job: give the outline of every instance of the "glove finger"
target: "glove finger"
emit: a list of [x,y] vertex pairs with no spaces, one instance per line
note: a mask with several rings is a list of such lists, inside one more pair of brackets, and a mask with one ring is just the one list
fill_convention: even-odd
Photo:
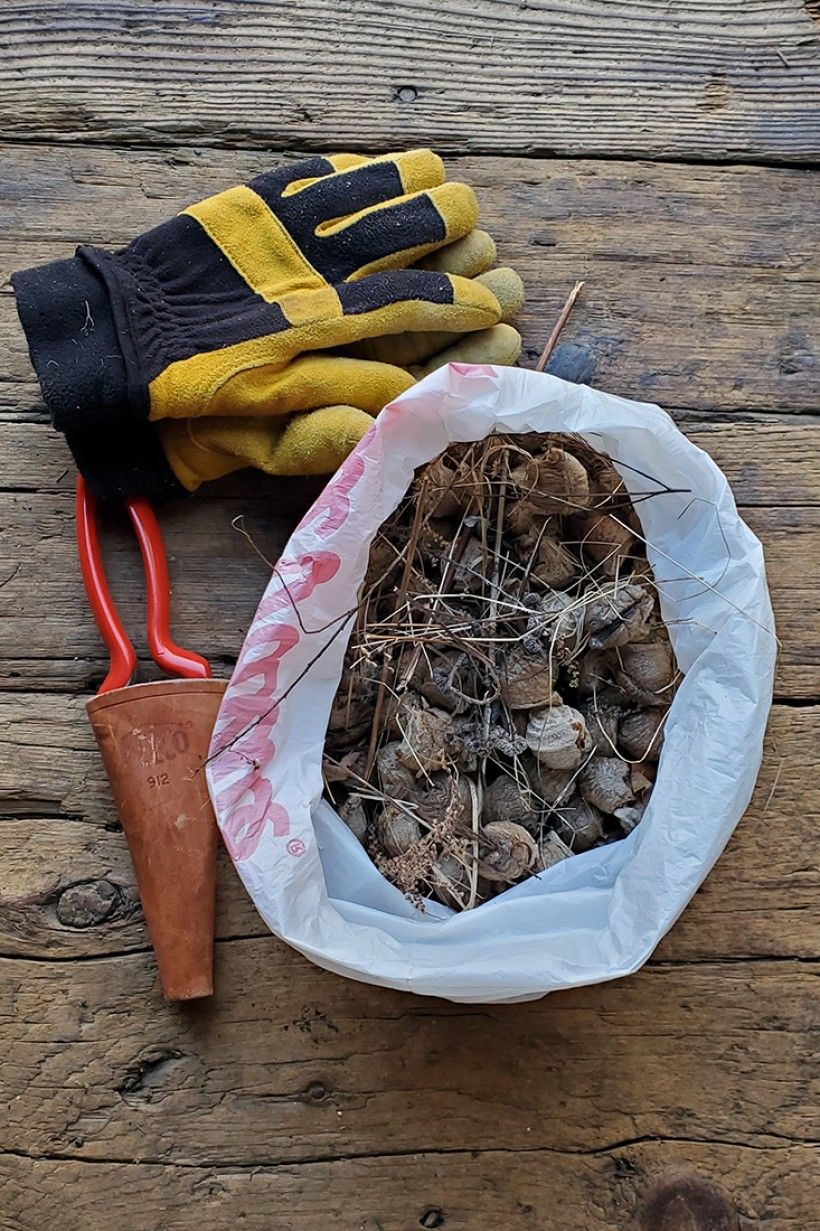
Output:
[[509,267],[497,267],[477,276],[476,281],[491,291],[499,303],[502,312],[501,319],[506,320],[518,313],[523,305],[525,296],[523,281],[516,271]]
[[450,346],[440,351],[425,363],[411,366],[410,371],[418,380],[448,363],[490,364],[498,366],[513,366],[519,358],[522,347],[522,339],[518,331],[508,324],[500,323],[492,328],[464,335]]
[[[489,327],[500,319],[501,308],[493,292],[478,281],[418,270],[403,270],[376,274],[360,281],[289,294],[276,305],[266,305],[260,317],[268,331],[269,307],[274,307],[289,327],[260,333],[249,341],[198,354],[192,359],[170,364],[149,385],[151,420],[236,413],[264,413],[273,404],[276,413],[309,408],[309,382],[290,371],[300,355],[308,373],[310,352],[336,350],[362,339],[411,330],[445,330],[456,334]],[[380,372],[380,378],[396,382],[407,377],[395,368],[391,373]],[[336,385],[326,404],[338,403],[341,391]],[[285,388],[288,396],[277,399],[280,386]],[[341,395],[349,402],[352,396],[346,387]],[[396,394],[392,392],[381,400],[382,405]]]
[[397,202],[405,197],[442,185],[446,176],[442,160],[430,149],[418,149],[376,158],[367,158],[354,155],[332,155],[327,160],[335,169],[332,174],[291,182],[283,195],[298,194],[305,207],[319,223],[337,221],[386,202]]
[[346,277],[354,281],[383,270],[405,268],[430,252],[461,238],[474,228],[478,215],[478,205],[473,190],[466,184],[452,182],[408,195],[399,200],[367,208],[348,217],[321,224],[316,228],[317,240],[334,249],[336,268],[350,270]]
[[333,406],[322,408],[284,420],[267,420],[252,418],[226,418],[168,421],[160,425],[161,441],[169,463],[178,479],[188,491],[194,491],[202,483],[248,467],[275,475],[328,474],[335,470],[373,423],[373,417],[353,406]]
[[271,454],[266,468],[272,473],[284,475],[321,475],[333,473],[372,426],[374,419],[358,408],[346,405],[335,405],[296,415],[289,420],[275,449]]
[[341,317],[326,319],[318,323],[316,346],[322,347],[343,346],[360,341],[408,332],[414,333],[438,330],[461,333],[488,327],[498,322],[502,309],[494,293],[477,279],[467,279],[452,275],[410,269],[375,274],[359,281],[342,284],[336,288],[343,313]]
[[[243,368],[226,378],[214,394],[199,401],[203,408],[203,417],[225,416],[271,418],[333,404],[343,396],[346,402],[374,415],[385,405],[414,383],[403,367],[364,358],[323,354],[305,354],[282,367],[263,362]],[[180,413],[169,417],[190,419],[190,403],[179,400],[175,407]]]
[[497,253],[495,241],[488,232],[475,228],[468,235],[440,249],[417,262],[416,267],[421,269],[454,274],[465,277],[474,277],[487,271],[494,265]]
[[[435,331],[412,330],[398,335],[379,336],[362,341],[347,349],[348,353],[369,359],[406,367],[423,364],[442,351],[454,345],[465,332],[463,328],[455,330],[446,328]],[[516,313],[523,303],[524,293],[523,282],[514,270],[506,268],[497,268],[472,279],[472,283],[489,289],[499,306],[498,320],[505,320]]]

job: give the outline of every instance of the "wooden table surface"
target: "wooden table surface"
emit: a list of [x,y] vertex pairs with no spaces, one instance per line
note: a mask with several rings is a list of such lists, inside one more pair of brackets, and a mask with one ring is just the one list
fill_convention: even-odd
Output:
[[[235,1227],[255,1231],[508,1231],[704,1231],[809,1231],[820,1226],[817,1139],[818,788],[820,488],[817,159],[820,148],[820,6],[816,0],[362,0],[341,6],[328,0],[7,0],[0,9],[0,354],[2,824],[0,829],[0,1216],[2,1231],[212,1231]],[[83,708],[105,671],[74,560],[71,457],[47,423],[12,302],[9,272],[70,253],[80,240],[116,246],[191,201],[299,152],[398,149],[430,143],[479,191],[485,224],[528,284],[523,362],[531,365],[575,279],[587,286],[562,340],[591,348],[601,388],[664,405],[728,474],[744,517],[764,542],[782,649],[764,764],[752,806],[703,889],[639,975],[520,1006],[468,1008],[367,987],[321,972],[268,934],[225,859],[219,881],[216,997],[184,1009],[161,1000],[125,845]],[[175,632],[229,674],[268,572],[231,524],[239,514],[266,555],[275,556],[317,485],[236,478],[162,515],[173,565]],[[142,639],[143,597],[132,541],[113,525],[108,561],[127,627]],[[717,1184],[705,1197],[737,1212],[695,1221],[668,1194],[681,1177]]]

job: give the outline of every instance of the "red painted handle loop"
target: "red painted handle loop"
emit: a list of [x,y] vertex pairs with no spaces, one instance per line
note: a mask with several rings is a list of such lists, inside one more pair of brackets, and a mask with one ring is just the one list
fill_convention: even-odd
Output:
[[198,679],[211,678],[211,666],[205,658],[195,652],[180,647],[172,640],[170,632],[170,591],[167,564],[161,532],[153,508],[145,500],[129,500],[126,505],[141,551],[146,579],[147,597],[147,631],[149,648],[154,661],[168,674],[185,678]]
[[[211,678],[210,663],[197,653],[181,648],[170,637],[170,592],[167,564],[160,528],[153,510],[146,501],[132,500],[126,505],[139,545],[145,571],[147,596],[147,629],[149,649],[154,660],[167,674],[192,679]],[[77,480],[75,509],[78,552],[85,589],[95,621],[111,657],[111,666],[98,692],[105,693],[126,686],[134,679],[137,666],[137,655],[120,619],[106,579],[100,547],[96,504],[81,475]]]
[[111,657],[111,666],[98,692],[104,693],[128,685],[136,673],[137,656],[133,646],[125,631],[118,614],[106,580],[100,549],[96,505],[82,477],[78,477],[76,489],[76,528],[78,552],[85,589],[95,621]]

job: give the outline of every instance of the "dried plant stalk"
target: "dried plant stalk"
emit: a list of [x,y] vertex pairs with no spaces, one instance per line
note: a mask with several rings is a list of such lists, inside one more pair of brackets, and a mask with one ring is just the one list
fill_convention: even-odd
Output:
[[652,790],[665,720],[677,682],[677,672],[632,505],[616,466],[578,437],[528,434],[453,446],[420,471],[405,499],[377,534],[326,740],[328,796],[380,869],[420,910],[431,896],[455,910],[472,909],[516,883],[629,834],[640,822]]

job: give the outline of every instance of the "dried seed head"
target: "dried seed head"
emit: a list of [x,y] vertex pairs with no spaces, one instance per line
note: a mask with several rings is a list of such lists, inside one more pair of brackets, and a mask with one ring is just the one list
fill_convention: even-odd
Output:
[[477,539],[471,538],[467,543],[458,561],[453,567],[453,580],[452,587],[453,591],[463,590],[469,592],[480,591],[484,586],[488,560],[485,552],[481,544]]
[[617,684],[624,694],[633,704],[644,705],[663,704],[671,700],[671,688],[676,672],[674,657],[670,643],[665,638],[649,642],[640,642],[624,646],[618,652],[614,676]]
[[421,495],[422,509],[422,516],[444,518],[455,516],[461,512],[461,506],[454,490],[456,475],[456,464],[444,453],[428,464],[420,473],[418,479],[418,490]]
[[433,707],[425,707],[420,702],[414,704],[411,699],[399,718],[403,739],[396,751],[399,761],[407,768],[417,774],[443,769],[447,762],[447,747],[452,731],[452,719],[450,715]]
[[593,696],[600,695],[607,687],[611,681],[615,663],[614,657],[610,652],[604,651],[587,650],[573,665],[577,667],[577,676],[575,687],[580,696]]
[[548,805],[554,805],[568,802],[573,794],[577,769],[551,769],[531,754],[522,760],[534,793],[539,799]]
[[535,542],[541,530],[546,516],[541,512],[529,501],[525,499],[514,500],[511,496],[506,509],[506,525],[512,535],[525,540],[523,547],[526,551],[526,544]]
[[580,647],[583,627],[583,608],[567,594],[562,592],[555,592],[545,596],[537,609],[530,618],[530,634],[537,634],[549,649],[558,656],[563,656]]
[[379,782],[382,792],[389,797],[399,799],[413,798],[419,789],[414,775],[404,764],[398,755],[402,745],[402,741],[395,741],[386,745],[378,752],[376,760]]
[[581,794],[587,801],[603,812],[610,814],[614,813],[616,809],[635,802],[630,780],[630,766],[619,757],[594,756],[581,770],[578,777],[578,787]]
[[591,745],[583,716],[572,707],[561,705],[549,709],[534,711],[531,715],[526,734],[527,744],[539,761],[553,769],[573,769],[581,764]]
[[500,821],[511,821],[529,828],[537,824],[540,816],[538,801],[523,776],[521,782],[505,774],[493,780],[485,791],[482,817],[485,823]]
[[443,571],[452,552],[453,544],[457,529],[457,522],[443,518],[431,517],[425,520],[417,544],[417,549],[423,562],[439,575]]
[[365,590],[376,584],[387,580],[393,570],[398,566],[400,559],[399,550],[400,546],[399,537],[406,538],[406,533],[400,536],[394,533],[389,538],[384,534],[378,533],[372,543],[364,583]]
[[589,500],[589,482],[586,469],[580,461],[562,449],[552,445],[542,454],[525,460],[511,471],[511,479],[521,490],[525,498],[542,513],[555,514],[567,514],[586,506]]
[[364,844],[367,831],[367,818],[361,795],[352,792],[348,797],[339,807],[338,812],[340,817],[359,841]]
[[504,657],[500,665],[501,687],[502,698],[512,710],[559,705],[563,702],[555,690],[556,672],[549,657],[542,654],[531,654],[520,646],[514,646]]
[[469,900],[470,886],[469,872],[462,861],[452,854],[446,852],[434,863],[429,875],[429,881],[432,891],[438,900],[457,910],[464,909]]
[[553,589],[562,590],[574,581],[578,571],[578,561],[566,548],[553,537],[544,534],[537,546],[534,566],[531,573],[542,582]]
[[479,832],[483,853],[479,866],[481,875],[488,880],[507,883],[512,883],[521,879],[533,868],[537,857],[537,849],[533,838],[521,825],[507,821],[497,821],[486,824]]
[[589,701],[578,706],[585,720],[595,753],[607,756],[616,755],[617,749],[619,722],[624,710],[616,706]]
[[556,832],[575,854],[593,848],[604,840],[603,819],[600,812],[584,798],[576,797],[569,805],[560,807],[558,820],[555,825]]
[[619,733],[620,746],[625,755],[634,760],[658,761],[662,739],[662,727],[668,711],[657,708],[648,708],[624,715],[620,720]]
[[548,831],[540,841],[538,845],[538,854],[536,864],[536,871],[542,872],[573,855],[572,849],[553,831]]
[[588,638],[588,644],[593,649],[610,649],[640,638],[643,634],[654,609],[654,595],[646,587],[634,582],[621,582],[595,602],[586,607],[584,615],[584,628]]
[[378,842],[389,855],[396,856],[404,854],[422,838],[422,830],[419,822],[406,812],[388,804],[378,816],[376,823],[376,834]]
[[578,522],[579,547],[583,559],[597,562],[607,576],[616,576],[623,572],[626,559],[634,547],[634,537],[631,531],[621,524],[611,515],[592,512]]

